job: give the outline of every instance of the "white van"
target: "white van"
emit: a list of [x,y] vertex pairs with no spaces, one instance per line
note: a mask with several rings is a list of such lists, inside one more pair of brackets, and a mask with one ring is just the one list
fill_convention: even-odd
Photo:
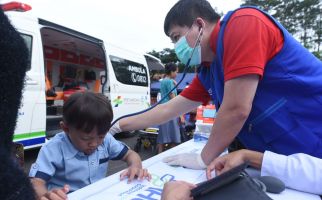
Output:
[[[27,11],[31,9],[30,5],[14,2],[1,5],[6,14],[15,28],[20,32],[26,43],[30,53],[29,55],[30,61],[27,73],[21,108],[20,108],[14,137],[14,141],[23,144],[25,149],[41,146],[50,137],[60,131],[59,126],[59,122],[62,118],[62,107],[64,102],[72,93],[87,90],[104,93],[111,101],[114,113],[114,119],[120,116],[145,109],[150,106],[150,81],[149,72],[145,56],[110,45],[99,39],[62,26],[42,19],[38,19]],[[161,65],[159,60],[155,59],[154,64]]]

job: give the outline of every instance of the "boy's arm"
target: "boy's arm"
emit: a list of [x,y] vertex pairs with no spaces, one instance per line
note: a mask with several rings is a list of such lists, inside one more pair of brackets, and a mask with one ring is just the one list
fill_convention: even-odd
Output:
[[146,178],[149,180],[151,179],[151,175],[148,173],[147,169],[143,169],[142,166],[142,162],[140,157],[137,153],[132,150],[129,149],[122,159],[123,161],[127,162],[128,168],[120,174],[120,179],[122,180],[126,177],[128,177],[128,183],[130,182],[136,177],[140,180],[144,179],[142,178]]
[[37,199],[39,199],[43,196],[48,192],[46,185],[46,182],[43,180],[39,178],[31,178],[31,182],[36,193]]
[[66,195],[69,191],[69,186],[67,185],[64,186],[64,188],[60,188],[54,189],[50,191],[47,190],[46,183],[47,182],[42,179],[38,178],[31,178],[31,182],[36,193],[36,196],[38,200],[60,200],[67,200],[67,195]]
[[130,167],[135,167],[142,168],[142,162],[140,157],[137,153],[130,149],[129,149],[127,153],[126,153],[122,159],[124,161],[128,163],[126,164]]

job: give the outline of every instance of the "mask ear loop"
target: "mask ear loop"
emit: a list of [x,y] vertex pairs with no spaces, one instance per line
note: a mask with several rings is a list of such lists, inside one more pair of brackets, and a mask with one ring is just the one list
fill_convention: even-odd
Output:
[[189,66],[190,62],[191,59],[197,46],[200,45],[201,40],[203,33],[203,28],[201,27],[196,41],[194,45],[194,47],[189,59],[185,67]]

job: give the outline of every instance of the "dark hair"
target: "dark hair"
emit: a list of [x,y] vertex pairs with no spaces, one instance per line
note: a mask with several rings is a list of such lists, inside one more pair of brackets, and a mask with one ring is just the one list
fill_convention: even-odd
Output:
[[174,72],[177,71],[178,67],[175,63],[169,63],[165,65],[165,73],[166,75],[170,75],[172,73],[170,72]]
[[167,36],[169,36],[169,31],[172,25],[186,26],[190,27],[193,23],[196,18],[200,17],[208,21],[209,22],[215,22],[219,20],[220,19],[220,15],[215,12],[215,11],[207,0],[179,0],[170,10],[167,15],[164,22],[164,31]]
[[28,57],[28,49],[23,39],[19,33],[10,23],[8,18],[0,7],[0,64],[1,68],[0,75],[0,112],[0,131],[1,129],[0,138],[0,199],[8,199],[31,200],[35,199],[35,193],[33,188],[29,179],[18,164],[17,160],[13,159],[12,148],[14,148],[13,141],[13,136],[17,120],[19,105],[20,105],[25,77],[29,62]]
[[63,117],[64,123],[77,129],[77,130],[81,130],[87,133],[91,132],[96,127],[99,135],[105,134],[110,128],[111,123],[113,118],[113,113],[111,105],[107,97],[102,94],[98,93],[88,92],[78,92],[80,93],[75,93],[69,97],[67,101],[64,103],[63,110]]

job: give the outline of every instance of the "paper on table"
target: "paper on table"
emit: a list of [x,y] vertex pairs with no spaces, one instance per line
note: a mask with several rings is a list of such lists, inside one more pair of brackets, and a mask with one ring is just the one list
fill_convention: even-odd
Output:
[[[194,183],[198,183],[206,180],[205,171],[203,170],[193,170],[180,167],[170,167],[161,161],[164,157],[181,153],[192,152],[200,153],[201,149],[205,145],[191,140],[182,144],[163,153],[153,157],[143,162],[144,167],[148,168],[149,172],[152,174],[153,178],[150,182],[146,181],[134,181],[130,184],[127,184],[127,180],[119,181],[119,173],[113,175],[86,187],[68,195],[68,200],[133,200],[160,199],[163,186],[164,183],[170,180],[183,180]],[[297,200],[303,199],[310,200],[320,200],[319,196],[288,189],[277,195],[268,193],[270,197],[276,200],[288,199]]]
[[[128,185],[127,180],[121,181],[118,180],[118,177],[108,177],[109,181],[103,181],[95,183],[95,192],[76,192],[69,195],[69,199],[86,200],[106,200],[110,199],[117,200],[129,200],[134,199],[138,200],[143,199],[150,197],[149,199],[160,199],[163,186],[166,182],[173,180],[184,180],[188,182],[194,183],[198,183],[206,180],[205,170],[194,170],[181,167],[173,167],[166,164],[162,162],[162,158],[174,154],[172,149],[167,152],[161,155],[161,154],[153,158],[154,162],[150,162],[144,167],[147,167],[152,176],[152,180],[150,182],[145,180],[141,181],[136,180],[129,184]],[[174,152],[178,153],[182,153],[193,152],[200,153],[202,148],[204,144],[196,145],[192,146],[188,145],[184,147],[177,148]]]
[[172,167],[162,162],[158,162],[148,168],[152,176],[152,181],[137,181],[137,180],[130,184],[127,184],[127,180],[122,181],[117,184],[108,187],[104,190],[98,193],[93,194],[85,199],[92,200],[119,199],[123,200],[138,199],[147,199],[143,197],[151,197],[148,199],[160,199],[163,186],[166,182],[173,180],[184,180],[189,182],[196,183],[205,180],[205,172],[202,170],[195,170],[187,169],[180,167]]
[[266,193],[273,199],[276,200],[283,200],[287,199],[296,200],[301,200],[305,199],[308,200],[321,200],[319,196],[317,195],[311,194],[289,189],[286,189],[286,190],[279,194]]

